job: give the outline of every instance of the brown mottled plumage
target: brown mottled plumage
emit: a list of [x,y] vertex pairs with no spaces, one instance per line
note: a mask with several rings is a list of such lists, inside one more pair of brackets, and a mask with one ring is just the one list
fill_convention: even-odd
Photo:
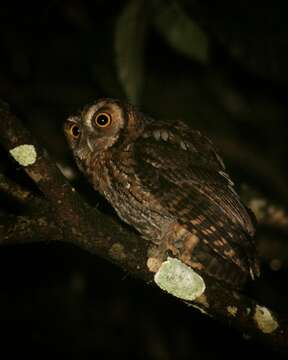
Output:
[[101,99],[83,110],[79,116],[70,117],[65,124],[65,132],[79,168],[87,175],[95,190],[103,194],[115,209],[120,218],[135,228],[163,254],[163,258],[169,254],[178,258],[198,271],[203,272],[234,287],[241,287],[248,277],[253,277],[259,273],[253,240],[254,228],[247,210],[240,200],[227,173],[222,160],[216,152],[210,140],[180,121],[171,122],[165,121],[157,121],[139,112],[132,105],[109,99]]

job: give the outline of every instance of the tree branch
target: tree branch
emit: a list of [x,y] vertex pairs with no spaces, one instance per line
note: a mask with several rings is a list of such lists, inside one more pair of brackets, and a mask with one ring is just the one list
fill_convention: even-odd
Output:
[[[202,274],[198,274],[179,260],[167,258],[165,262],[151,255],[148,242],[141,238],[136,232],[112,217],[103,214],[96,209],[89,207],[71,185],[66,180],[48,155],[30,135],[15,116],[0,104],[0,141],[5,148],[36,184],[46,199],[42,212],[37,216],[34,208],[33,216],[4,219],[6,224],[0,222],[0,237],[3,243],[14,243],[23,241],[29,237],[37,241],[44,238],[71,242],[117,264],[135,276],[160,287],[181,300],[198,308],[210,315],[232,326],[240,331],[276,348],[288,351],[288,331],[287,324],[276,314],[267,308],[258,304],[253,300],[241,294],[226,288],[216,281]],[[37,238],[40,230],[39,240]]]

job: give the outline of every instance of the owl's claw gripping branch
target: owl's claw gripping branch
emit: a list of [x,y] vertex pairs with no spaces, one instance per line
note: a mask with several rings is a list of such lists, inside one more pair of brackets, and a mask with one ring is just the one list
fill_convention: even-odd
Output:
[[[0,217],[0,244],[4,244],[28,241],[30,237],[33,241],[56,240],[71,242],[117,264],[127,271],[147,282],[154,283],[167,292],[177,297],[184,302],[190,304],[211,316],[235,328],[243,334],[248,335],[283,351],[288,351],[288,332],[287,325],[278,315],[247,297],[239,293],[224,287],[214,279],[196,272],[179,260],[168,258],[157,265],[157,259],[151,259],[148,254],[148,242],[110,217],[87,205],[80,196],[64,177],[54,163],[13,114],[0,102],[0,143],[35,183],[43,195],[43,198],[32,196],[34,202],[31,206],[28,213],[20,217],[4,216]],[[20,190],[20,201],[23,197]],[[6,190],[2,187],[0,191]]]

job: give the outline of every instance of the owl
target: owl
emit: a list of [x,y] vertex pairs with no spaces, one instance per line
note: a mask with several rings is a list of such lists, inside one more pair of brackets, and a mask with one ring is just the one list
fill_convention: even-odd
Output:
[[64,130],[78,167],[88,178],[95,190],[101,193],[109,202],[122,220],[132,226],[142,235],[143,241],[149,241],[151,247],[165,260],[167,255],[176,257],[199,273],[215,279],[233,288],[241,288],[247,280],[258,275],[259,270],[254,241],[254,226],[249,212],[242,203],[226,170],[223,162],[209,139],[183,121],[158,121],[138,111],[132,104],[123,103],[118,100],[103,98],[84,108],[79,115],[69,117],[65,123]]

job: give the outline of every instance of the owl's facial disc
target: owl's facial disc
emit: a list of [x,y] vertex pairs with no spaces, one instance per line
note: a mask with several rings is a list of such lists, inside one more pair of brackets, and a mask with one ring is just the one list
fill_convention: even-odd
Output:
[[129,117],[126,116],[126,107],[117,100],[109,99],[101,99],[93,104],[85,107],[79,116],[73,116],[68,119],[65,124],[65,131],[69,144],[73,151],[75,156],[81,161],[90,158],[91,154],[99,154],[111,148],[119,139],[123,129],[127,127]]
[[92,105],[87,110],[83,112],[82,116],[86,125],[92,130],[97,132],[97,135],[102,136],[109,136],[113,135],[119,131],[119,129],[124,128],[123,112],[119,104],[107,99],[107,100],[103,99]]
[[124,121],[123,112],[121,107],[118,103],[108,99],[104,99],[97,102],[84,110],[81,115],[81,120],[83,128],[85,128],[85,138],[87,142],[87,146],[91,149],[92,146],[94,152],[104,150],[111,147],[117,140],[121,131],[124,126]]

